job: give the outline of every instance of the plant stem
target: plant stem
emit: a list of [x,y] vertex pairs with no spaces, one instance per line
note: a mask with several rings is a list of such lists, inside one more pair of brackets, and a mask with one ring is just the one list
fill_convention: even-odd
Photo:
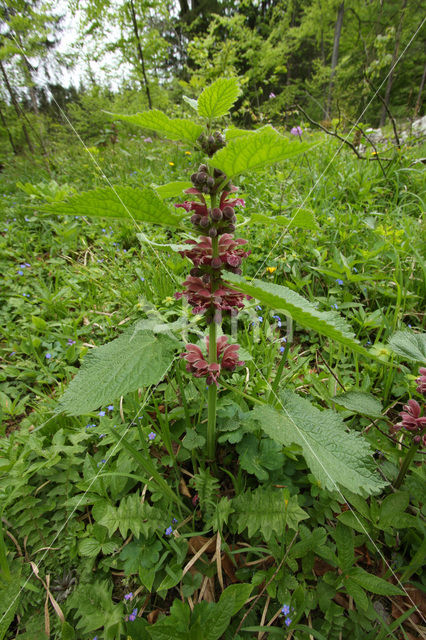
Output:
[[403,481],[407,471],[419,447],[419,443],[415,443],[413,442],[405,457],[403,461],[397,478],[394,484],[394,489],[399,489]]
[[[215,455],[216,433],[216,413],[217,391],[217,387],[215,383],[209,384],[208,395],[208,414],[207,437],[207,458],[214,461]],[[216,323],[213,319],[209,327],[209,363],[217,362],[216,351]]]
[[281,360],[278,367],[276,375],[272,384],[270,393],[268,399],[268,403],[271,404],[273,403],[273,399],[276,395],[276,394],[283,371],[285,363],[286,363],[289,350],[291,342],[287,341],[285,347]]

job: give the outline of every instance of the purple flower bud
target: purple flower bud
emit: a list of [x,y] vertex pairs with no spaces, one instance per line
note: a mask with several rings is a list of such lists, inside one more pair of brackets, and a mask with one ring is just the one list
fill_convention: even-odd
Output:
[[217,208],[212,209],[210,215],[212,220],[217,222],[218,221],[222,220],[223,215],[221,209],[216,207]]
[[211,227],[208,232],[210,237],[213,238],[217,236],[217,229],[215,227]]
[[194,225],[199,225],[201,220],[201,216],[198,214],[193,214],[190,219],[191,223]]
[[202,228],[206,229],[210,224],[210,222],[207,216],[203,216],[200,221],[199,224]]
[[229,220],[233,218],[234,214],[234,209],[228,205],[223,208],[223,216],[224,218]]
[[217,257],[216,257],[212,259],[211,264],[211,265],[213,269],[217,269],[221,268],[222,264],[222,262],[221,258]]

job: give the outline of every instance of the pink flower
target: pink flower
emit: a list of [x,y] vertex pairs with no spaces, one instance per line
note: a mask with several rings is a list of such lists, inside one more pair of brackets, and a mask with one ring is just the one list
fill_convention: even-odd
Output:
[[[180,299],[183,295],[192,307],[194,315],[198,313],[203,314],[208,310],[215,311],[231,311],[234,309],[240,309],[244,307],[244,299],[249,299],[249,296],[242,294],[223,285],[213,292],[211,290],[211,281],[206,282],[200,277],[189,276],[183,283],[186,288],[183,292],[175,293],[175,298]],[[204,276],[205,280],[209,277]]]
[[302,130],[300,126],[295,126],[297,127],[293,127],[290,132],[292,135],[300,137],[302,134]]
[[276,97],[276,95],[272,92],[270,92],[269,97],[269,99],[272,99]]
[[[216,355],[217,363],[209,363],[199,347],[191,343],[186,345],[186,352],[180,356],[187,361],[186,370],[191,373],[197,378],[206,377],[207,384],[218,384],[218,379],[222,369],[234,371],[236,367],[244,365],[244,362],[238,359],[238,354],[239,344],[228,345],[226,336],[222,336],[217,340],[216,349]],[[209,353],[209,339],[206,337],[207,353]]]
[[415,380],[418,385],[416,390],[424,395],[426,395],[426,368],[422,367],[419,370],[420,376]]
[[396,432],[403,428],[408,431],[416,434],[413,439],[415,443],[423,442],[423,446],[426,446],[426,434],[422,435],[422,433],[426,426],[426,416],[421,416],[421,408],[417,401],[413,399],[410,399],[407,404],[403,406],[403,410],[400,414],[402,420],[391,428],[391,432]]

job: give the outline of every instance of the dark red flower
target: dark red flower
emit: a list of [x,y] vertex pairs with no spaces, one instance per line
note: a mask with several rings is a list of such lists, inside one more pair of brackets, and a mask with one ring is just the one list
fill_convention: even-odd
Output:
[[[244,365],[244,362],[238,359],[239,344],[235,344],[229,345],[226,336],[222,336],[217,340],[216,347],[216,355],[217,363],[209,363],[199,347],[191,343],[186,345],[186,352],[180,356],[187,361],[186,370],[194,374],[196,378],[206,377],[207,384],[218,384],[218,378],[222,369],[234,371],[236,367]],[[207,353],[209,353],[209,339],[206,337]]]
[[417,385],[418,383],[417,390],[418,392],[424,394],[422,395],[426,395],[426,368],[422,367],[419,370],[420,375],[416,380]]

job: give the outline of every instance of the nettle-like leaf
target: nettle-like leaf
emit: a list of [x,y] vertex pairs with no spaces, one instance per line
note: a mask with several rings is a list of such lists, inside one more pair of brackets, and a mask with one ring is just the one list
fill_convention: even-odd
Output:
[[320,311],[310,302],[292,290],[284,286],[261,281],[256,279],[248,283],[242,276],[235,275],[227,272],[226,277],[234,288],[255,298],[264,304],[276,310],[280,310],[289,315],[297,322],[308,329],[312,329],[334,341],[339,342],[362,354],[367,357],[375,358],[354,338],[352,329],[341,316],[334,311]]
[[228,142],[233,139],[248,135],[256,134],[256,130],[250,130],[242,129],[232,126],[224,130],[224,133],[226,141]]
[[77,215],[81,216],[115,218],[122,220],[135,220],[139,222],[162,225],[169,227],[182,227],[182,216],[168,207],[152,188],[136,189],[125,186],[116,186],[97,189],[81,193],[61,202],[47,204],[38,208],[42,211],[58,215]]
[[154,131],[161,136],[173,141],[184,141],[193,144],[197,141],[197,139],[203,131],[203,127],[189,120],[178,118],[170,118],[161,111],[155,109],[131,115],[121,114],[106,112],[114,118],[140,127]]
[[197,110],[200,116],[204,117],[210,120],[224,116],[229,110],[235,102],[239,95],[240,91],[238,80],[237,78],[220,78],[208,87],[204,89],[197,101]]
[[236,520],[239,534],[248,527],[248,536],[252,537],[259,530],[266,542],[271,538],[273,532],[280,536],[284,531],[286,525],[290,528],[296,530],[300,521],[309,517],[307,513],[299,507],[296,496],[290,496],[285,490],[266,489],[260,487],[255,490],[242,493],[231,502],[236,513]]
[[298,228],[304,228],[314,230],[318,228],[313,211],[309,209],[302,208],[297,210],[295,214],[290,218],[280,215],[272,216],[268,216],[258,213],[251,214],[250,221],[264,225],[269,226],[273,225],[287,229]]
[[161,199],[173,198],[181,196],[185,190],[193,187],[192,182],[188,181],[174,181],[166,184],[153,187]]
[[331,491],[335,491],[344,486],[352,492],[367,495],[380,492],[387,484],[377,475],[369,444],[358,432],[346,432],[346,426],[339,414],[329,410],[319,410],[307,400],[289,391],[279,393],[282,409],[278,410],[269,406],[257,407],[251,412],[252,419],[257,420],[264,432],[271,438],[280,444],[286,446],[295,443],[302,447],[304,457],[312,472],[322,487]]
[[137,330],[130,328],[118,338],[89,352],[85,357],[81,368],[70,384],[59,402],[58,410],[72,416],[83,415],[111,402],[115,399],[139,388],[158,383],[164,376],[172,360],[176,343],[174,339],[165,334],[154,335],[152,331]]
[[146,502],[142,502],[138,493],[128,495],[121,500],[119,506],[115,507],[105,500],[98,501],[93,505],[92,512],[94,520],[99,524],[107,528],[109,536],[112,536],[118,528],[122,537],[126,538],[129,531],[137,537],[142,536],[146,539],[157,530],[163,527],[164,515],[157,508],[153,507]]
[[403,358],[413,362],[418,362],[422,364],[426,364],[426,333],[416,333],[409,331],[398,331],[393,334],[389,341],[389,346],[395,353]]
[[211,166],[221,169],[230,178],[247,171],[257,170],[293,157],[309,150],[312,146],[311,144],[294,140],[288,140],[269,125],[249,136],[241,136],[229,141],[226,147],[216,152],[209,162]]
[[335,396],[334,395],[333,401],[337,404],[353,412],[375,417],[381,417],[383,410],[381,402],[372,395],[365,392],[351,390]]

